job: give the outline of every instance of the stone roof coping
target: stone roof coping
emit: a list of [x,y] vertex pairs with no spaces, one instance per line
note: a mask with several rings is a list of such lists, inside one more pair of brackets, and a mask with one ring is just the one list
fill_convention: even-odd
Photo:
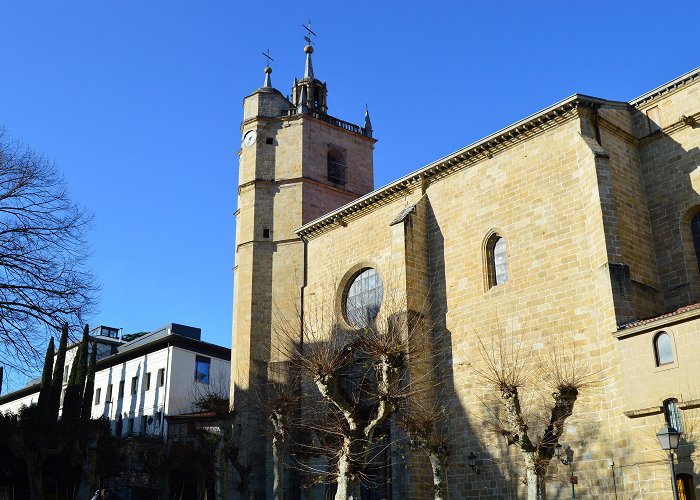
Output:
[[654,100],[694,80],[697,80],[700,75],[700,66],[642,95],[628,102],[632,106],[637,107],[641,105]]
[[607,100],[581,94],[573,95],[496,132],[457,151],[433,162],[361,197],[321,217],[310,222],[295,230],[299,236],[304,236],[323,226],[331,223],[341,216],[357,211],[368,204],[403,189],[423,177],[429,177],[447,168],[447,164],[456,161],[462,161],[492,146],[503,142],[547,121],[552,120],[562,113],[581,105],[593,106],[606,105],[629,106],[626,102]]
[[404,221],[416,208],[416,204],[413,204],[406,207],[392,220],[389,226],[392,226]]

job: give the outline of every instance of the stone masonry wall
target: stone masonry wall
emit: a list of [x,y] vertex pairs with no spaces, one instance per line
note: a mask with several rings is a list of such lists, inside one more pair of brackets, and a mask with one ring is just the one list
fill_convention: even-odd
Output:
[[[700,208],[700,172],[698,168],[700,164],[700,124],[683,124],[682,115],[693,116],[700,121],[700,83],[696,82],[676,92],[643,105],[635,113],[635,133],[639,141],[639,152],[655,245],[662,292],[666,310],[671,310],[681,306],[700,301],[700,274],[689,227],[690,220]],[[659,130],[651,134],[647,127],[653,123]],[[646,116],[653,107],[657,110],[651,114],[655,121]]]
[[[571,120],[426,187],[430,272],[430,294],[434,307],[435,336],[448,353],[444,377],[446,381],[444,400],[454,405],[445,430],[451,438],[452,450],[448,480],[452,497],[459,498],[485,493],[505,496],[521,489],[521,458],[487,430],[490,416],[483,403],[489,396],[473,367],[481,363],[479,338],[487,339],[496,332],[520,340],[527,356],[535,360],[535,366],[543,366],[552,356],[555,345],[563,353],[575,348],[578,356],[591,361],[587,364],[599,377],[608,377],[618,366],[612,333],[615,328],[594,156],[580,135],[579,120]],[[421,192],[417,187],[358,218],[345,221],[348,226],[339,225],[309,241],[309,282],[307,293],[312,295],[334,282],[335,301],[340,304],[344,284],[363,266],[375,266],[387,283],[406,266],[405,255],[392,250],[389,222],[406,206],[416,202]],[[613,454],[605,438],[620,421],[608,421],[611,401],[601,401],[600,392],[583,393],[563,440],[573,448],[589,493],[607,489],[609,479],[598,474],[598,466]],[[507,240],[509,282],[487,290],[484,263],[484,239],[494,230]],[[467,456],[472,450],[478,454],[481,474],[477,475],[467,466]],[[616,405],[622,404],[615,387],[601,389]],[[561,471],[552,462],[551,475],[555,479]],[[567,487],[553,481],[552,489]]]

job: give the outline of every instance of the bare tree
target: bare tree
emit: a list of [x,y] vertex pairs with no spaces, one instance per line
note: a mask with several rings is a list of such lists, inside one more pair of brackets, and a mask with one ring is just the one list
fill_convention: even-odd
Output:
[[447,469],[449,453],[449,447],[448,438],[440,432],[439,428],[446,418],[447,410],[442,404],[436,403],[432,405],[427,405],[420,401],[413,398],[407,398],[399,411],[397,420],[409,439],[409,443],[412,448],[420,451],[426,455],[430,463],[433,481],[434,500],[443,500],[447,495]]
[[270,363],[267,382],[257,395],[258,407],[264,412],[271,427],[273,469],[272,496],[273,500],[284,500],[284,474],[286,467],[285,458],[292,431],[298,422],[297,416],[301,399],[301,388],[299,378],[288,362]]
[[25,146],[10,139],[4,130],[0,128],[0,363],[26,374],[33,371],[41,357],[36,347],[44,344],[50,332],[60,328],[65,321],[75,328],[82,323],[82,318],[94,306],[93,297],[97,289],[93,276],[85,268],[87,249],[83,235],[91,220],[91,216],[70,200],[63,180],[49,160]]
[[225,373],[221,372],[211,379],[209,384],[202,384],[194,382],[189,392],[188,402],[190,407],[201,411],[214,413],[220,432],[215,436],[218,441],[215,452],[218,456],[214,457],[222,489],[226,490],[225,482],[227,475],[226,462],[230,462],[240,478],[236,487],[242,499],[248,499],[252,497],[250,490],[250,476],[253,469],[250,464],[241,459],[241,436],[237,436],[235,431],[237,419],[239,415],[239,408],[235,408],[231,405],[229,396],[228,377]]
[[542,500],[546,499],[545,476],[567,420],[572,414],[581,390],[590,387],[594,380],[594,374],[584,363],[577,359],[575,351],[565,353],[555,345],[549,351],[537,354],[523,351],[523,342],[513,336],[507,339],[500,329],[487,343],[479,337],[480,352],[483,363],[472,366],[499,402],[501,413],[491,415],[493,430],[505,439],[508,445],[516,446],[520,452],[524,463],[528,500]]
[[327,465],[325,470],[317,463],[300,464],[318,480],[336,484],[335,500],[359,499],[361,482],[372,485],[373,479],[368,472],[390,445],[381,429],[388,427],[389,420],[406,398],[426,396],[431,386],[429,366],[432,366],[430,334],[425,315],[409,310],[401,294],[385,287],[380,311],[370,304],[364,309],[369,312],[366,321],[353,321],[354,327],[339,319],[333,308],[321,303],[316,307],[307,305],[306,313],[301,322],[303,343],[291,341],[299,336],[299,326],[295,323],[287,338],[288,358],[303,376],[302,423],[304,441],[295,444],[300,456],[324,457]]

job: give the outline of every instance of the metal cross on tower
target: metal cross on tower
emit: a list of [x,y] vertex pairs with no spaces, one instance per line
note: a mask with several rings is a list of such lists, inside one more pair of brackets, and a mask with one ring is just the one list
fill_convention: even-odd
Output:
[[266,52],[262,52],[262,54],[266,59],[267,60],[266,65],[269,66],[270,61],[274,62],[274,59],[270,56],[270,52],[268,48]]
[[307,24],[307,25],[302,24],[302,26],[306,31],[307,29],[307,36],[304,36],[305,41],[310,45],[312,44],[311,36],[319,36],[314,32],[313,32],[311,28],[311,24],[310,19]]

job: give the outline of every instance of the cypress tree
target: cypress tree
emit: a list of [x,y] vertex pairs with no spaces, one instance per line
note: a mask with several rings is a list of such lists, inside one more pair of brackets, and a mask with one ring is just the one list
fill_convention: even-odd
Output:
[[96,365],[96,357],[97,345],[94,341],[92,345],[87,372],[87,376],[83,398],[81,412],[81,420],[86,421],[91,418],[91,412],[94,384]]
[[63,404],[63,408],[61,420],[67,422],[73,422],[78,418],[81,405],[81,391],[85,375],[83,370],[81,370],[84,347],[81,343],[77,349],[77,351],[71,367],[69,378],[65,393]]
[[82,406],[83,396],[86,382],[87,370],[88,349],[89,335],[89,328],[87,324],[85,324],[83,330],[83,334],[80,346],[76,355],[76,356],[79,361],[78,366],[78,370],[76,374],[76,379],[74,383],[77,387],[77,403],[75,416],[79,417]]
[[81,359],[81,362],[83,366],[83,373],[87,373],[88,350],[89,336],[89,328],[88,324],[85,324],[83,330],[83,334],[81,342],[84,347],[83,355]]
[[65,357],[68,337],[68,324],[65,322],[62,331],[51,383],[50,395],[48,405],[48,423],[55,423],[57,420],[63,381]]
[[52,378],[51,380],[54,357],[54,340],[52,336],[51,338],[46,353],[41,380],[40,391],[38,401],[38,406],[39,412],[43,417],[46,416],[46,411],[48,407],[50,397]]

